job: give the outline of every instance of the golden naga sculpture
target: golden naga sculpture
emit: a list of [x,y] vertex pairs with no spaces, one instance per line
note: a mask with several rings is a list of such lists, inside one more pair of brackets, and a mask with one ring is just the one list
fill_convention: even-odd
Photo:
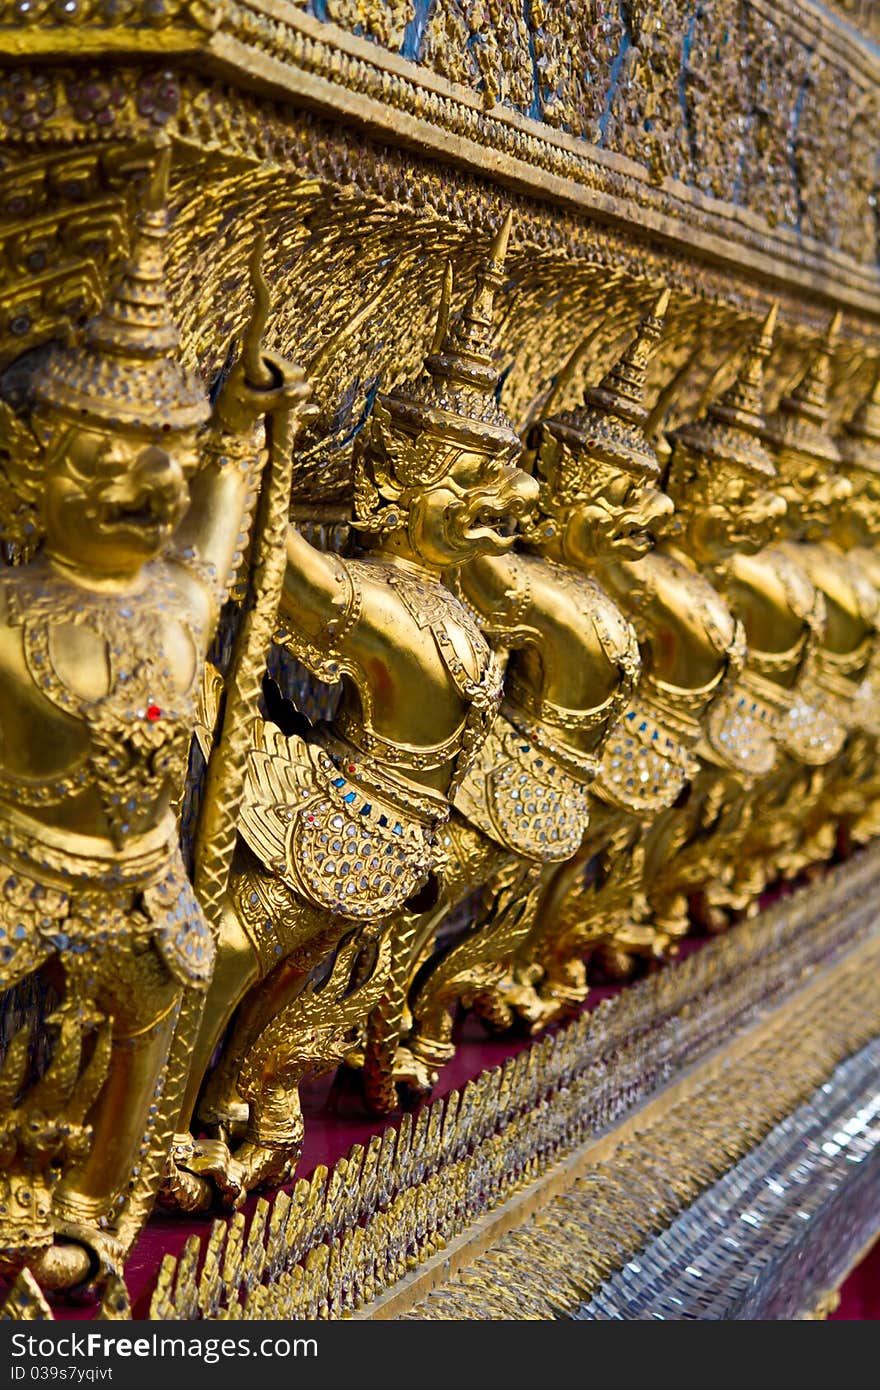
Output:
[[[56,1052],[48,1073],[21,1099],[5,1132],[0,1241],[5,1272],[26,1261],[46,1287],[64,1287],[117,1270],[151,1204],[181,1097],[173,1051],[188,1046],[179,1021],[193,1017],[211,978],[216,946],[182,861],[173,807],[182,790],[203,664],[226,588],[241,556],[261,445],[255,426],[263,413],[290,409],[305,394],[301,377],[269,368],[265,390],[250,385],[242,362],[235,366],[210,411],[203,384],[177,361],[178,335],[167,309],[163,280],[165,158],[162,154],[142,201],[128,260],[105,305],[73,346],[55,346],[15,374],[15,410],[3,403],[4,472],[43,536],[36,558],[4,571],[0,583],[0,820],[0,987],[6,989],[39,971],[55,995]],[[8,1101],[26,1079],[12,1056],[2,1078]]]
[[[382,1001],[401,944],[433,894],[445,860],[448,808],[492,726],[501,693],[501,667],[469,610],[444,584],[443,571],[483,555],[503,555],[514,544],[509,525],[527,513],[538,488],[515,464],[520,441],[493,399],[497,374],[491,358],[493,301],[502,273],[510,226],[509,216],[492,244],[471,299],[457,322],[448,322],[448,294],[444,295],[433,344],[418,380],[379,397],[357,445],[353,526],[363,549],[356,559],[319,551],[292,527],[287,538],[281,641],[319,679],[342,682],[342,699],[332,719],[297,732],[258,720],[239,825],[240,840],[224,910],[218,962],[194,1056],[181,1129],[188,1125],[211,1054],[237,1006],[236,1018],[202,1096],[199,1117],[225,1141],[239,1141],[230,1160],[217,1142],[197,1143],[181,1132],[166,1198],[189,1208],[210,1203],[214,1183],[234,1204],[241,1192],[289,1173],[299,1155],[303,1131],[297,1085],[306,1072],[332,1068],[356,1047],[365,1015]],[[316,985],[309,973],[340,946],[328,977]]]

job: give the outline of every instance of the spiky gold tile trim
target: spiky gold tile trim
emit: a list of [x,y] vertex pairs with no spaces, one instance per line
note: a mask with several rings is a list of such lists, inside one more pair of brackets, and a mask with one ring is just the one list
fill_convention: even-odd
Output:
[[[520,1229],[509,1232],[452,1280],[401,1315],[413,1319],[546,1319],[575,1314],[615,1271],[619,1271],[715,1181],[763,1139],[794,1108],[824,1083],[836,1065],[880,1032],[880,943],[873,941],[855,951],[750,1035],[747,1053],[721,1066],[703,1067],[684,1096],[671,1106],[662,1106],[635,1132],[628,1128],[610,1154],[587,1166],[574,1183]],[[731,1207],[730,1234],[737,1235],[739,1212]]]
[[[321,1169],[272,1201],[261,1201],[248,1229],[243,1216],[216,1222],[206,1242],[193,1236],[179,1261],[166,1256],[151,1305],[152,1317],[280,1318],[394,1315],[429,1290],[447,1267],[451,1274],[512,1225],[523,1224],[536,1205],[573,1181],[580,1150],[635,1109],[755,1019],[758,1012],[794,993],[806,977],[863,940],[874,950],[870,887],[880,876],[880,852],[870,852],[703,949],[677,968],[650,977],[516,1058],[426,1108],[354,1150],[330,1172]],[[760,1134],[813,1087],[816,1064],[831,1070],[841,1046],[852,1050],[876,1025],[873,1010],[854,984],[846,1015],[855,1031],[844,1040],[835,1032],[819,1065],[791,1033],[788,1101],[754,1122]],[[611,1227],[623,1240],[639,1201],[624,1199]],[[724,1070],[739,1041],[727,1047],[720,1066]],[[691,1198],[689,1185],[681,1191],[677,1211]],[[724,1141],[715,1159],[731,1163]],[[709,1182],[718,1168],[699,1170]]]

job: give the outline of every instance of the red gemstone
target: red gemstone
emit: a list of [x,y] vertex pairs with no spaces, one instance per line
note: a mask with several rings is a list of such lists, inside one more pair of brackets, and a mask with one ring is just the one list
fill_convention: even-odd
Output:
[[161,708],[156,703],[151,703],[147,706],[146,713],[146,718],[151,722],[155,722],[159,720],[162,714]]

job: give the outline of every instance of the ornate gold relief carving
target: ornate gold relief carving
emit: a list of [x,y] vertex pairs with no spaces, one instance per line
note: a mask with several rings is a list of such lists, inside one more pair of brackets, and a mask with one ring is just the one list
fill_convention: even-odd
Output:
[[[263,404],[293,406],[299,386],[270,371],[266,391],[248,388],[242,367],[235,368],[212,413],[200,381],[177,361],[178,335],[165,300],[163,255],[167,150],[141,207],[136,232],[122,275],[77,344],[53,347],[23,389],[24,417],[4,403],[5,474],[13,491],[31,508],[44,545],[36,557],[4,572],[4,729],[17,731],[3,746],[4,857],[2,983],[6,989],[39,969],[56,971],[63,1000],[59,1041],[47,1074],[21,1103],[9,1180],[22,1193],[33,1178],[36,1256],[17,1232],[4,1235],[8,1263],[27,1258],[50,1287],[115,1273],[152,1200],[176,1106],[175,1029],[190,1024],[213,969],[214,942],[183,866],[169,800],[179,792],[194,720],[193,695],[216,616],[247,528],[250,469],[261,445],[251,437]],[[34,1125],[46,1127],[47,1152],[42,1174],[33,1174],[25,1136]],[[14,1043],[7,1080],[11,1100],[22,1080]],[[90,1057],[80,1035],[94,1020],[103,1025]],[[65,1095],[73,1127],[51,1139]],[[67,1155],[65,1163],[51,1164],[52,1144]],[[259,350],[258,336],[248,347],[248,367]],[[89,1141],[78,1131],[89,1110]]]
[[[453,1052],[453,1011],[470,1007],[491,1029],[539,1028],[582,1005],[592,982],[651,970],[694,928],[714,933],[755,912],[761,891],[874,837],[877,818],[877,473],[876,62],[828,16],[755,0],[567,4],[327,0],[319,18],[303,3],[142,6],[0,13],[0,95],[0,337],[2,698],[0,984],[52,989],[51,1044],[33,1076],[24,1065],[31,1025],[15,1028],[1,1076],[7,1168],[0,1240],[19,1315],[34,1292],[20,1269],[29,1261],[45,1287],[102,1281],[105,1318],[128,1311],[118,1271],[163,1181],[167,1206],[237,1208],[248,1191],[293,1176],[303,1137],[298,1088],[304,1074],[358,1065],[373,1109],[393,1109],[399,1080],[425,1094]],[[252,1308],[339,1312],[435,1250],[488,1193],[492,1201],[543,1163],[528,1127],[578,1128],[522,1062],[478,1094],[404,1122],[395,1153],[412,1181],[391,1216],[382,1195],[389,1140],[327,1178],[322,1211],[348,1214],[285,1266],[281,1247],[302,1195],[260,1211],[240,1267],[254,1286],[275,1257],[285,1294],[255,1293]],[[234,1217],[196,1282],[196,1246],[156,1291],[157,1309],[215,1311],[220,1249],[235,1268],[243,1229]],[[525,1100],[507,1138],[488,1124],[517,1075]],[[161,148],[172,190],[144,183]],[[447,1129],[456,1155],[443,1175],[436,1160]],[[822,342],[832,303],[847,310]]]

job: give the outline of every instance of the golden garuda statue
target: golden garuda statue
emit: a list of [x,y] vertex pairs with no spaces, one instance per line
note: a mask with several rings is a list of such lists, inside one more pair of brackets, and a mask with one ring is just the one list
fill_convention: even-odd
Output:
[[[297,1083],[307,1073],[331,1068],[355,1051],[359,1028],[374,1009],[387,1008],[393,978],[407,964],[403,946],[446,867],[450,805],[492,727],[501,694],[500,665],[470,611],[443,581],[448,567],[511,550],[513,536],[502,529],[526,514],[538,488],[517,466],[519,438],[494,401],[493,296],[501,278],[510,225],[508,217],[493,241],[472,296],[458,321],[449,323],[447,297],[441,304],[435,338],[418,381],[380,396],[357,448],[354,526],[363,546],[357,559],[320,551],[294,528],[288,530],[279,640],[318,678],[342,681],[342,697],[333,717],[301,733],[258,719],[248,763],[236,854],[223,913],[218,964],[192,1061],[183,1122],[189,1124],[206,1067],[235,1009],[235,1021],[206,1089],[199,1115],[233,1155],[179,1135],[174,1148],[176,1171],[165,1198],[186,1207],[206,1205],[217,1185],[234,1204],[244,1191],[293,1171],[303,1142]],[[339,948],[328,980],[316,991],[308,980],[316,965]]]
[[217,947],[182,859],[174,808],[182,791],[204,662],[222,603],[241,557],[261,452],[260,418],[269,411],[294,409],[307,391],[300,373],[270,366],[266,387],[250,385],[244,361],[234,367],[211,408],[201,381],[178,362],[178,334],[166,306],[163,263],[165,155],[141,199],[131,251],[102,311],[85,326],[80,342],[51,348],[18,383],[22,414],[4,402],[4,471],[18,498],[31,507],[43,541],[37,556],[2,575],[2,850],[0,984],[5,990],[41,969],[58,1001],[50,1021],[60,1041],[52,1072],[20,1106],[3,1181],[13,1229],[0,1214],[0,1243],[12,1268],[25,1260],[49,1288],[75,1284],[121,1265],[165,1167],[169,1123],[180,1103],[181,1062],[192,1041],[183,1027],[212,980]]
[[[870,159],[876,62],[864,49],[844,72],[831,12],[783,21],[749,0],[732,28],[726,6],[624,6],[419,3],[158,5],[23,6],[0,20],[0,1150],[0,1281],[14,1288],[9,1308],[122,1307],[153,1225],[178,1241],[148,1293],[158,1316],[338,1316],[397,1284],[384,1313],[410,1306],[462,1256],[531,1281],[540,1255],[585,1240],[569,1289],[597,1291],[704,1192],[876,1038],[876,934],[868,893],[845,903],[848,882],[871,885],[880,819],[880,387],[874,174]],[[510,1246],[498,1234],[478,1222],[515,1197],[526,1213]],[[622,1138],[606,1128],[671,1080],[677,1088]],[[489,1309],[493,1282],[465,1272],[470,1297]],[[830,149],[844,149],[860,188],[850,197]],[[790,992],[779,1027],[761,1012]]]

